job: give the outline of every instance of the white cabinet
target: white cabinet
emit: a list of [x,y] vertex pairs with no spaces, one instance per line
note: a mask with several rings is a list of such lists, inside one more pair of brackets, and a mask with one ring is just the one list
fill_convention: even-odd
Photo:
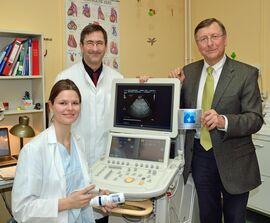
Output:
[[[0,30],[0,50],[4,48],[8,44],[12,42],[15,38],[19,38],[23,40],[30,38],[31,39],[37,39],[38,41],[39,75],[34,76],[30,75],[20,76],[4,76],[0,74],[0,100],[1,106],[4,101],[9,103],[9,109],[4,112],[4,120],[0,121],[0,126],[6,126],[10,128],[19,122],[19,116],[26,115],[30,118],[30,124],[34,129],[37,134],[45,128],[45,110],[44,87],[44,77],[43,54],[43,38],[42,34],[35,33],[19,32],[14,31]],[[21,110],[17,109],[22,105],[22,99],[26,91],[28,91],[32,100],[34,105],[38,102],[40,105],[40,109],[35,109],[33,108],[25,110]],[[12,154],[18,154],[19,150],[19,140],[17,137],[10,135],[10,142],[11,146]]]
[[250,194],[248,203],[248,207],[255,210],[259,211],[265,214],[270,215],[270,130],[269,126],[265,125],[264,125],[262,129],[257,133],[253,135],[253,141],[255,145],[256,149],[256,153],[258,158],[260,168],[262,184],[257,188],[251,191]]

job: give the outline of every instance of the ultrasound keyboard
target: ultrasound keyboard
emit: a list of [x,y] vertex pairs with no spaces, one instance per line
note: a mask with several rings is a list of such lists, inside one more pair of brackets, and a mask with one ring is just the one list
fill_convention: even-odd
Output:
[[[156,197],[165,193],[176,174],[181,171],[184,164],[183,154],[174,159],[169,159],[168,156],[170,145],[170,140],[165,137],[143,136],[134,136],[112,133],[111,140],[111,145],[107,152],[105,157],[102,158],[93,165],[91,169],[92,179],[92,183],[96,184],[96,189],[107,189],[113,192],[123,192],[128,200],[146,199]],[[126,150],[132,148],[133,151],[129,151],[129,155],[136,150],[137,158],[133,155],[132,159],[123,157],[123,153],[119,152],[121,148]],[[160,149],[155,141],[164,141],[164,150]],[[154,154],[148,146],[153,144],[155,144],[156,154]],[[117,147],[118,153],[113,151]],[[149,157],[148,157],[144,154],[149,154]],[[141,150],[141,149],[143,147],[143,154]],[[138,148],[134,145],[139,145]]]

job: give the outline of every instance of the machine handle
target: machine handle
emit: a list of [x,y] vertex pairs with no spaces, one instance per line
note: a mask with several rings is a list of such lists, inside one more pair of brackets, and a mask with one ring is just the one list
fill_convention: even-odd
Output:
[[[150,214],[153,210],[153,205],[151,200],[146,200],[142,201],[127,201],[123,204],[116,208],[112,209],[111,213],[115,213],[124,215],[137,216],[145,216]],[[93,206],[94,208],[99,209],[101,207]]]

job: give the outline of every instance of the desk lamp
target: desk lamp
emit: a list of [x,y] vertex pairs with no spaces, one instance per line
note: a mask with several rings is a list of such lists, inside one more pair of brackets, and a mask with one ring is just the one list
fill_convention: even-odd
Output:
[[12,135],[20,137],[20,149],[22,149],[23,145],[23,138],[29,138],[35,136],[35,133],[32,127],[30,126],[29,125],[29,117],[27,116],[20,116],[19,119],[19,124],[17,124],[10,129],[10,132]]

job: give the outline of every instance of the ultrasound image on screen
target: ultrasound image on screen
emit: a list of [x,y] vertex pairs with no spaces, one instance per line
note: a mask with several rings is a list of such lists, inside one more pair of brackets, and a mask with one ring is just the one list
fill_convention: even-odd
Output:
[[126,137],[114,137],[116,136],[112,137],[110,152],[109,157],[119,158],[132,159],[150,161],[163,162],[164,160],[165,144],[165,140],[155,139],[134,138]]
[[129,85],[121,84],[117,84],[116,89],[116,100],[115,111],[114,126],[116,127],[145,129],[146,130],[171,131],[172,127],[172,123],[173,89],[173,85],[165,85],[144,84],[138,85],[127,84]]

